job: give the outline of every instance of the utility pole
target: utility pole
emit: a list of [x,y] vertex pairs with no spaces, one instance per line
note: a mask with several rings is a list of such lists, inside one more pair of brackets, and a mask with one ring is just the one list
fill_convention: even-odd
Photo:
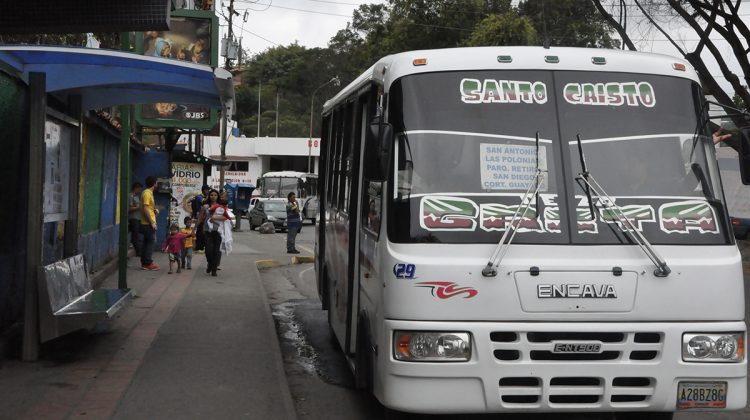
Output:
[[261,91],[262,85],[260,80],[259,79],[258,98],[258,108],[257,119],[258,117],[257,124],[257,133],[256,138],[260,138],[260,129],[261,109]]
[[[225,171],[226,151],[227,134],[228,130],[227,125],[227,120],[230,116],[226,114],[227,110],[223,107],[221,111],[221,124],[220,128],[221,144],[220,150],[221,156],[220,176],[219,185],[219,189],[223,188],[225,180]],[[232,21],[235,14],[240,15],[234,9],[234,0],[230,0],[230,4],[228,10],[228,43],[233,42],[233,25]],[[231,70],[231,59],[227,49],[227,54],[225,58],[225,70]]]

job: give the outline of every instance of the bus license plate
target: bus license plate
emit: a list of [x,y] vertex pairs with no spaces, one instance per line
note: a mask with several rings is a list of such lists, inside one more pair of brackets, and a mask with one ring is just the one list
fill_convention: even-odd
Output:
[[726,408],[727,386],[727,382],[681,382],[678,384],[677,403],[677,409],[686,409],[705,408],[709,409],[716,408]]

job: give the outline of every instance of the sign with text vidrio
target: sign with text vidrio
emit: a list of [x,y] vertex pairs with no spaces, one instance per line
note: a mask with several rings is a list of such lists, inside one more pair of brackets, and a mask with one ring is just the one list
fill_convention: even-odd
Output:
[[[143,55],[166,58],[214,67],[218,66],[218,19],[212,11],[178,10],[171,13],[170,31],[151,31],[136,34],[136,50]],[[145,127],[199,129],[210,129],[215,126],[218,118],[218,111],[205,106],[186,103],[163,103],[145,104],[136,106],[136,118],[139,124]]]
[[191,200],[195,197],[201,194],[201,188],[203,184],[203,164],[196,163],[176,162],[172,162],[171,166],[172,170],[171,187],[172,185],[172,198],[170,208],[170,223],[178,223],[181,227],[185,216],[191,216],[192,209],[191,204]]

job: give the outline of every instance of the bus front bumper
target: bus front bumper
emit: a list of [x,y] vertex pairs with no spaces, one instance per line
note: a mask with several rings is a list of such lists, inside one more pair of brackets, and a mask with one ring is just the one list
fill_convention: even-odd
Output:
[[[725,393],[722,398],[689,410],[738,410],[745,407],[747,396],[747,343],[743,362],[729,363],[686,362],[682,360],[682,334],[689,332],[746,332],[745,322],[641,323],[548,323],[432,322],[385,320],[383,339],[378,344],[375,395],[387,407],[401,411],[438,414],[445,413],[535,412],[567,411],[575,412],[652,411],[678,411],[678,390],[690,386],[721,387]],[[437,331],[470,332],[472,337],[472,357],[468,362],[405,362],[394,359],[393,335],[397,331]],[[556,354],[553,350],[555,343],[575,343],[580,341],[601,343],[601,352],[596,354]]]

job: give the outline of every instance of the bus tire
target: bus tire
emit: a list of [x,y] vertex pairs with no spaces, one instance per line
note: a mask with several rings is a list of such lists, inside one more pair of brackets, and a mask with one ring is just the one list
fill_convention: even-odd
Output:
[[619,412],[615,414],[615,420],[672,420],[674,413],[672,412]]

